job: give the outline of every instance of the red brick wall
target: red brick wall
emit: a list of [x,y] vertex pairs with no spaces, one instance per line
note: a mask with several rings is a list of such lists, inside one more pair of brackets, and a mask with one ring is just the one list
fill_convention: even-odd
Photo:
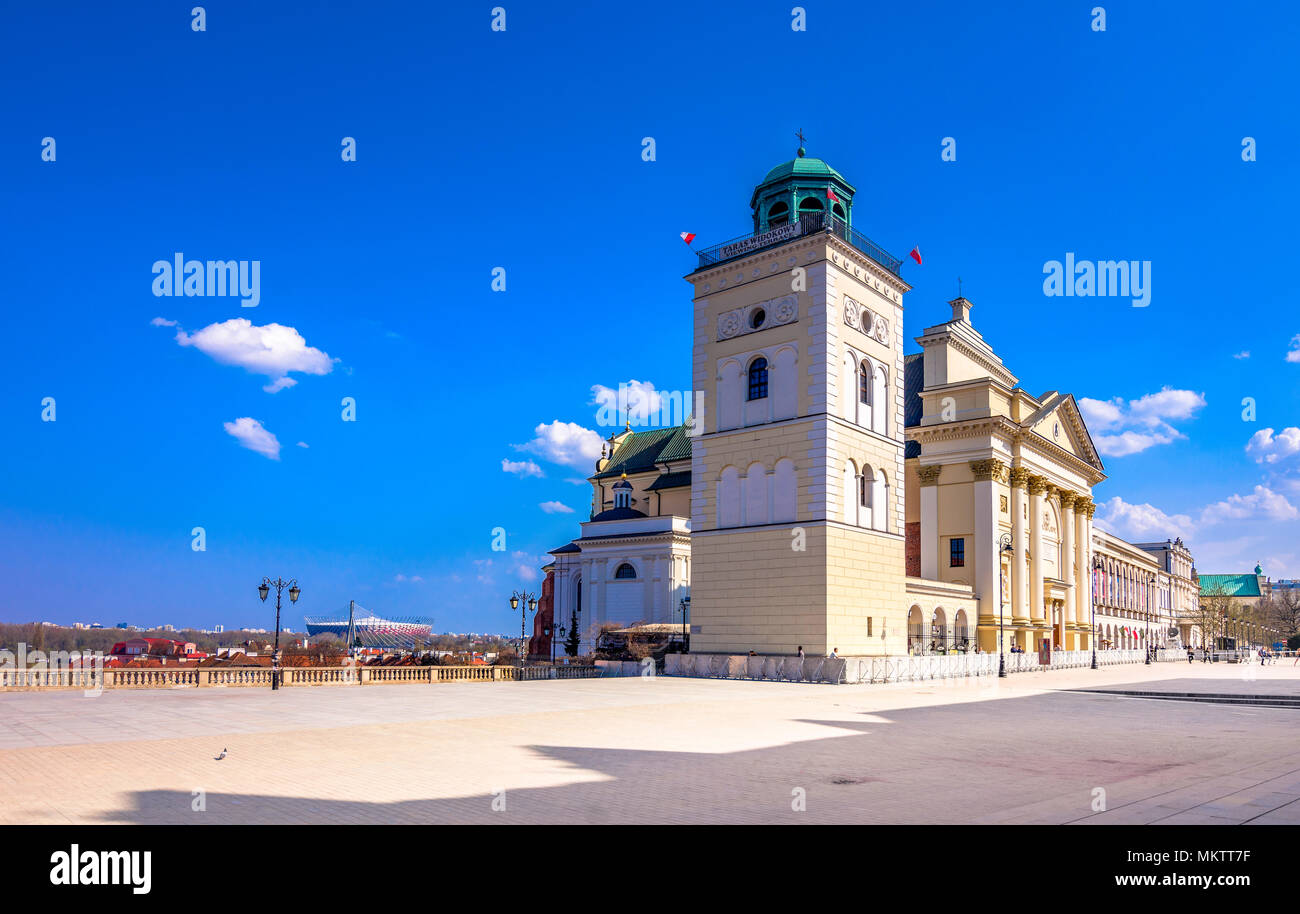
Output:
[[919,522],[906,523],[905,539],[906,571],[907,576],[921,577],[920,546],[920,526]]

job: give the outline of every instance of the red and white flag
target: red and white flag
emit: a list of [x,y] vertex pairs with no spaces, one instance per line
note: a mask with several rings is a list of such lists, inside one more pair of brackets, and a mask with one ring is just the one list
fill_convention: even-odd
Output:
[[679,235],[687,245],[691,244],[696,236],[694,233],[683,232]]
[[827,195],[829,200],[833,202],[838,203],[843,202],[835,194],[832,188],[829,185],[827,188]]
[[922,262],[921,254],[919,250],[919,246],[913,248],[913,249],[910,253],[911,259],[912,257],[919,266]]

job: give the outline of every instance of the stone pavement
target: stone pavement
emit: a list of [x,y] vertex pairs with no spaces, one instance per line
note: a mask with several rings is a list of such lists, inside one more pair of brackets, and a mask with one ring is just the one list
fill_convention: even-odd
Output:
[[1300,710],[1132,698],[1069,690],[1090,687],[1293,695],[1300,693],[1300,667],[1163,664],[1016,674],[1008,678],[849,686],[665,678],[318,688],[109,691],[92,698],[75,691],[0,693],[0,823],[521,823],[561,822],[742,823],[1300,823]]

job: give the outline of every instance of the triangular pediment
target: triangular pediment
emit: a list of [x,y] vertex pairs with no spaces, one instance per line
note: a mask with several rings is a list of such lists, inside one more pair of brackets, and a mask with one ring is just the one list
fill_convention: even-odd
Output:
[[1020,423],[1021,427],[1095,468],[1099,472],[1104,472],[1104,467],[1079,409],[1072,395],[1052,392],[1042,397],[1042,406]]

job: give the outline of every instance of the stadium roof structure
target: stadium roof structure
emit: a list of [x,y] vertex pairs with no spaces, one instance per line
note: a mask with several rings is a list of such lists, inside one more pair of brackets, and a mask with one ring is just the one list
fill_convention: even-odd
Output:
[[377,648],[388,650],[414,650],[418,643],[429,641],[432,635],[433,618],[417,616],[386,618],[379,616],[351,601],[348,607],[333,616],[318,616],[304,617],[308,634],[313,636],[327,633],[337,635],[349,647]]

